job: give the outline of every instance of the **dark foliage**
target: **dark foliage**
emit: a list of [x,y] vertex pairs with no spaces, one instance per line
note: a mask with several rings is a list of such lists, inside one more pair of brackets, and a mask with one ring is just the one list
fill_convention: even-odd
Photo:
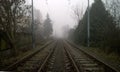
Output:
[[[90,9],[90,46],[95,47],[101,47],[104,51],[108,53],[114,51],[117,53],[119,53],[120,49],[119,50],[120,46],[120,30],[116,27],[116,23],[114,19],[114,17],[112,17],[112,15],[106,10],[104,5],[102,1],[100,0],[95,0],[95,1],[92,5]],[[82,44],[80,45],[85,45],[86,47],[87,43],[87,9],[83,17],[79,22],[78,26],[74,32],[74,33],[72,37],[74,37],[74,41],[77,43]]]

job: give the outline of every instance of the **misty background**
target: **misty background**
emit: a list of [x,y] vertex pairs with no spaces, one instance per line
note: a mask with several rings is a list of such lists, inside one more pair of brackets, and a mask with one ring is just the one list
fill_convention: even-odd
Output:
[[[38,12],[39,12],[40,12],[39,15],[40,13],[39,17],[40,15],[42,19],[41,20],[42,23],[46,18],[47,13],[48,13],[52,21],[53,27],[53,36],[62,37],[64,37],[65,30],[63,29],[67,27],[67,29],[71,28],[75,28],[75,27],[77,24],[77,22],[74,16],[73,10],[77,7],[81,10],[84,11],[86,10],[88,2],[88,0],[33,0],[34,4],[34,9],[39,10]],[[27,4],[31,4],[31,0],[27,0]],[[94,1],[95,0],[90,0],[90,6]],[[38,14],[39,13],[35,14],[35,16],[38,16]]]

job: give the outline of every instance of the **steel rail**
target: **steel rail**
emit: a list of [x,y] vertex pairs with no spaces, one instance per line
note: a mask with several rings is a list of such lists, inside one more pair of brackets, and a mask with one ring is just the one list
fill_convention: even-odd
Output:
[[4,69],[2,70],[5,71],[10,71],[14,69],[20,64],[33,56],[39,52],[52,43],[52,42],[53,41],[49,42],[42,46],[40,49],[36,50],[29,54],[25,56],[19,60],[10,65]]
[[37,72],[44,72],[44,70],[43,70],[47,62],[54,52],[55,50],[56,45],[50,52],[47,56],[44,61],[40,67]]
[[66,47],[65,45],[64,48],[67,54],[71,61],[77,72],[81,72],[80,71],[76,63],[75,62],[75,61],[72,56],[70,52]]
[[66,42],[72,47],[77,49],[82,52],[86,55],[90,57],[88,58],[91,58],[95,60],[97,62],[99,63],[97,64],[100,64],[104,66],[106,71],[109,72],[107,71],[112,72],[118,72],[120,71],[110,65],[106,63],[92,55],[80,48],[74,44],[69,41]]

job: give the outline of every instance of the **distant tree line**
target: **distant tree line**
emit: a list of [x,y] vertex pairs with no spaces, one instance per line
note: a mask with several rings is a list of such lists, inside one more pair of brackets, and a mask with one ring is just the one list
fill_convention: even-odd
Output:
[[[116,4],[111,1],[110,3],[105,4],[100,0],[94,0],[94,2],[90,8],[90,46],[93,47],[99,47],[103,50],[108,53],[113,52],[114,52],[120,55],[120,27],[120,10],[118,8],[120,7],[118,2],[116,2]],[[70,38],[77,43],[82,45],[87,46],[87,22],[88,22],[87,20],[88,14],[87,12],[88,8],[80,21],[79,19],[78,25],[76,29],[71,29],[70,34]],[[116,7],[111,8],[111,3],[112,5],[112,6],[116,6]],[[115,0],[117,1],[119,0]],[[119,5],[117,6],[115,5]]]

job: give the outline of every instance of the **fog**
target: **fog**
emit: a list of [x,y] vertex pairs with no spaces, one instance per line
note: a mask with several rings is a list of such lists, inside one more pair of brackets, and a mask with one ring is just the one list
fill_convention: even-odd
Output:
[[[67,25],[68,28],[67,29],[73,28],[77,25],[76,22],[76,21],[73,16],[74,16],[73,11],[73,10],[76,6],[80,6],[78,7],[83,8],[84,12],[86,10],[88,2],[88,0],[33,0],[34,2],[34,7],[40,11],[42,16],[42,20],[44,20],[46,18],[46,14],[48,13],[52,21],[53,25],[53,36],[62,37],[64,37],[65,31],[63,28],[66,28]],[[27,0],[27,3],[30,4],[31,4],[31,0]],[[93,0],[90,0],[90,4],[94,3],[93,2]]]

